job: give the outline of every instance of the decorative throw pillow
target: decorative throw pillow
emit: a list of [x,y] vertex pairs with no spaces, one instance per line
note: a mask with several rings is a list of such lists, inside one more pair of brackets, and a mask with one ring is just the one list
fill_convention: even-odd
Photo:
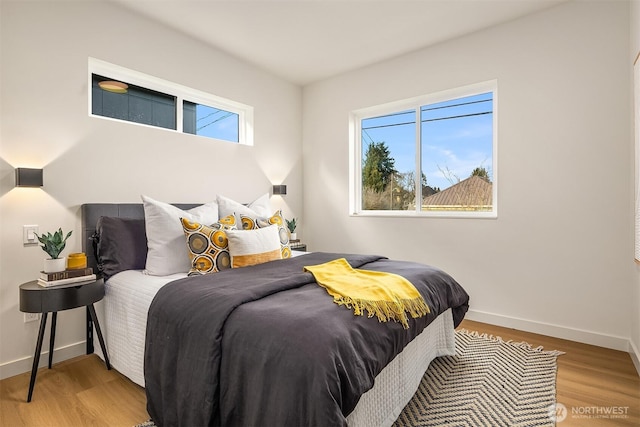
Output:
[[135,219],[116,217],[108,217],[102,216],[97,220],[96,231],[97,240],[95,246],[98,271],[102,273],[105,280],[122,271],[129,270],[141,270],[145,268],[147,252],[147,241],[145,233],[145,219]]
[[234,215],[230,215],[209,226],[203,225],[196,222],[192,222],[185,218],[181,218],[181,222],[189,251],[189,255],[191,260],[191,267],[189,271],[189,275],[205,274],[231,268],[230,256],[228,246],[227,231],[236,229],[236,221]]
[[282,255],[278,233],[278,229],[276,225],[271,226],[259,229],[251,230],[231,230],[227,231],[228,244],[232,268],[237,268],[260,264],[270,261],[281,259]]
[[278,227],[278,232],[281,248],[282,258],[291,258],[291,250],[289,242],[289,234],[284,222],[281,210],[277,210],[271,217],[254,217],[240,214],[240,221],[243,230],[251,230],[263,228],[275,225]]
[[218,219],[218,207],[216,201],[184,211],[170,204],[158,201],[143,195],[142,197],[144,209],[148,251],[145,268],[146,274],[162,276],[189,271],[190,263],[188,254],[184,246],[184,235],[180,221],[180,217],[196,222],[207,224],[215,223]]
[[240,214],[251,216],[264,216],[268,217],[272,211],[269,199],[269,193],[264,194],[246,206],[231,199],[218,195],[217,197],[217,201],[219,208],[220,217],[225,217],[232,214],[236,214],[238,220]]

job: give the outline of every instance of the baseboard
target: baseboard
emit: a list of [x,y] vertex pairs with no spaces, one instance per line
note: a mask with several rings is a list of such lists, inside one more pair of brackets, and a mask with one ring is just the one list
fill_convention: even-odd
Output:
[[640,377],[640,352],[633,342],[634,341],[629,341],[629,350],[628,350],[635,367],[638,374]]
[[[31,371],[33,362],[33,356],[27,357],[7,362],[0,364],[0,380]],[[76,343],[54,349],[53,363],[55,363],[82,355],[86,353],[86,341],[82,341]],[[47,366],[49,351],[47,350],[41,353],[39,363],[39,367]]]
[[465,318],[475,321],[519,330],[583,343],[607,348],[617,350],[628,352],[630,347],[630,340],[626,338],[613,336],[577,329],[539,322],[473,310],[469,310]]

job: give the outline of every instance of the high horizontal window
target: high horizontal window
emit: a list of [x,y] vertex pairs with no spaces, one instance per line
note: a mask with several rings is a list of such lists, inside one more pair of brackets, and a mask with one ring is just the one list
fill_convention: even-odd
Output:
[[98,60],[89,58],[89,70],[91,83],[90,100],[90,115],[102,117],[173,130],[179,132],[220,140],[250,145],[253,143],[253,107],[183,86]]
[[352,131],[351,139],[352,159],[351,171],[350,210],[353,215],[392,215],[493,217],[497,215],[496,158],[496,82],[492,81],[407,100],[356,111],[351,114]]

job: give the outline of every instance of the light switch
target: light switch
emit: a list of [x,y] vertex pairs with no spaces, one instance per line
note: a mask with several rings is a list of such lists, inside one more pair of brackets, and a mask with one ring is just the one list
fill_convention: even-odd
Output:
[[23,225],[23,245],[34,245],[38,244],[38,240],[36,235],[39,231],[39,225]]

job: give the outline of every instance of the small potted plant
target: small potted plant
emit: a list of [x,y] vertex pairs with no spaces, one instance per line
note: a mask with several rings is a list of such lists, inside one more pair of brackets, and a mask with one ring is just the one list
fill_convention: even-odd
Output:
[[297,233],[295,232],[297,225],[297,219],[295,218],[290,219],[292,220],[285,219],[290,235],[290,240],[297,240]]
[[65,270],[65,257],[59,258],[60,253],[63,251],[66,245],[66,240],[71,236],[72,232],[71,230],[63,239],[63,232],[61,228],[52,234],[48,232],[39,236],[35,234],[41,244],[42,249],[51,257],[44,260],[44,272],[57,272]]

